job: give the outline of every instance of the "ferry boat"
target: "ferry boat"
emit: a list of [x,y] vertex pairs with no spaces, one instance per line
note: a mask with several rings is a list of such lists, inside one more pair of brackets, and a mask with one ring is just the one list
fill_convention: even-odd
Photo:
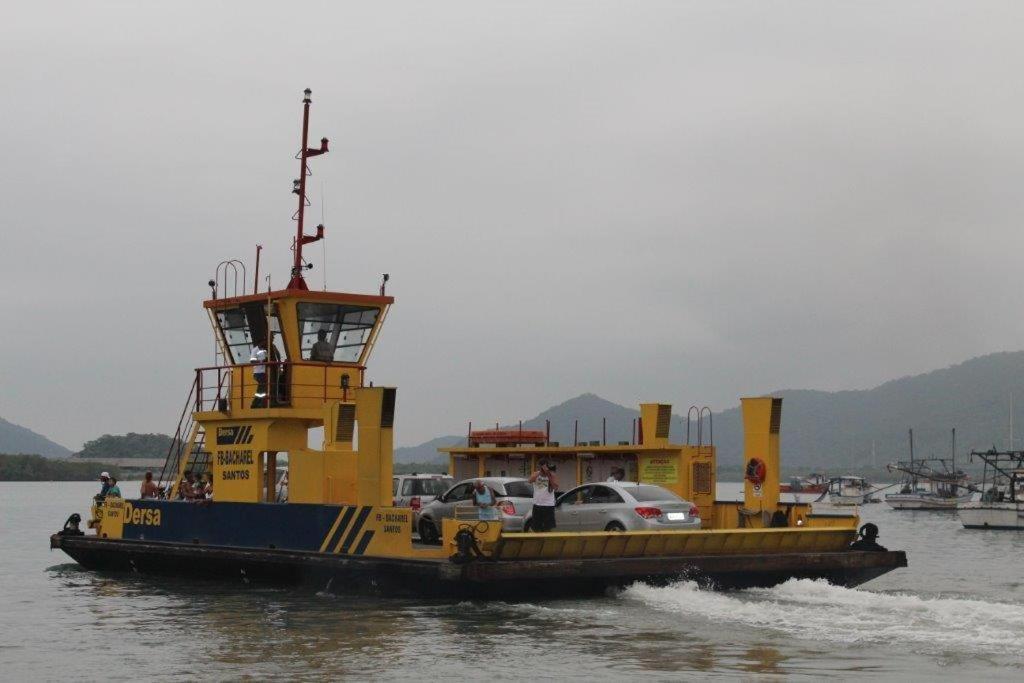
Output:
[[[304,91],[299,174],[293,189],[298,201],[290,282],[283,290],[258,291],[259,249],[253,291],[246,291],[246,268],[239,259],[221,262],[211,283],[212,296],[203,302],[223,362],[196,369],[160,482],[164,497],[130,500],[109,496],[93,501],[86,530],[76,512],[50,542],[89,569],[216,577],[249,583],[303,583],[345,592],[492,597],[587,594],[638,581],[661,583],[689,577],[716,588],[771,586],[793,578],[821,579],[851,587],[907,564],[905,553],[879,547],[870,528],[853,549],[859,522],[857,515],[816,512],[810,504],[779,502],[779,470],[782,399],[769,397],[742,398],[746,472],[743,501],[716,501],[716,451],[713,443],[681,444],[670,441],[671,404],[641,403],[635,439],[627,443],[555,445],[547,435],[529,434],[526,444],[501,434],[471,435],[465,446],[449,449],[452,475],[475,477],[502,467],[531,471],[541,458],[557,461],[562,484],[599,479],[613,464],[627,466],[633,480],[661,485],[698,506],[702,529],[681,531],[513,532],[492,521],[443,519],[439,545],[422,544],[412,534],[412,510],[396,506],[392,496],[393,439],[397,413],[397,389],[369,381],[369,360],[395,298],[386,293],[387,275],[375,294],[311,291],[304,280],[303,246],[324,238],[323,224],[308,235],[304,227],[308,162],[329,151],[326,137],[317,148],[308,146],[311,91]],[[191,483],[198,474],[212,483],[203,495]],[[321,448],[309,447],[309,432],[323,429]],[[285,469],[287,486],[277,475]]]
[[956,507],[958,516],[963,526],[969,529],[1024,530],[1024,450],[998,451],[994,448],[987,451],[971,451],[971,460],[977,457],[985,463],[981,489],[970,501],[959,503]]

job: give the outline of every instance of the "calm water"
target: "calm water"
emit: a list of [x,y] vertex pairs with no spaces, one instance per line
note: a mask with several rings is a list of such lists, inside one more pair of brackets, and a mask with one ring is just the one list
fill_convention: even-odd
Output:
[[394,679],[454,677],[506,680],[560,678],[618,680],[638,675],[661,681],[695,678],[809,677],[930,679],[938,675],[1020,681],[1024,672],[1024,532],[965,531],[949,513],[894,512],[881,504],[864,507],[863,517],[880,525],[883,545],[908,551],[910,566],[854,590],[797,580],[773,589],[718,593],[703,591],[688,583],[662,588],[637,585],[618,595],[584,600],[510,604],[366,599],[338,595],[92,573],[79,569],[63,553],[48,550],[48,537],[73,510],[85,514],[93,483],[0,483],[0,577],[4,604],[0,609],[0,675],[4,680],[119,679],[311,679],[315,677]]

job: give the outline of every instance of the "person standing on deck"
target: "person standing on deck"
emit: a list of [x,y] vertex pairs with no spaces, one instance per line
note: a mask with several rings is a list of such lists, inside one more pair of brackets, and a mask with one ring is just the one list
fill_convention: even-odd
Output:
[[144,499],[149,498],[157,498],[158,488],[156,483],[153,479],[153,474],[150,470],[145,473],[145,478],[140,487],[140,498]]
[[497,503],[494,492],[480,480],[476,480],[472,494],[474,505],[478,507],[478,519],[486,521],[497,521],[500,517],[497,507]]
[[117,484],[117,479],[113,477],[109,477],[109,487],[106,495],[109,497],[114,497],[121,498],[122,496],[120,489]]
[[539,461],[539,469],[530,476],[529,481],[533,486],[533,493],[532,531],[543,532],[552,530],[556,527],[554,510],[555,502],[555,493],[558,487],[557,479],[554,473],[554,469],[545,458]]
[[256,340],[253,345],[250,359],[250,363],[254,365],[253,374],[257,385],[252,406],[254,408],[263,407],[267,407],[267,351],[262,340]]

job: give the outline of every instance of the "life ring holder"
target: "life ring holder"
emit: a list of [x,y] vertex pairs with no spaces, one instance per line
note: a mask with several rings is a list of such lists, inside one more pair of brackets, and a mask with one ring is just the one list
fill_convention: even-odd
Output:
[[751,458],[746,464],[744,479],[751,482],[755,486],[759,487],[764,484],[767,474],[767,467],[765,462],[759,458]]

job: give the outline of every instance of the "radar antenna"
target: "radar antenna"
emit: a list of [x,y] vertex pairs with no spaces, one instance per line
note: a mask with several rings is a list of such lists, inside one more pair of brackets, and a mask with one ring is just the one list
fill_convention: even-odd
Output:
[[309,113],[311,101],[311,90],[307,88],[304,92],[304,103],[301,148],[297,156],[300,160],[300,174],[293,184],[293,193],[298,195],[298,209],[294,217],[297,221],[297,230],[294,245],[294,258],[290,281],[288,285],[289,289],[309,290],[302,276],[302,270],[308,266],[304,266],[302,255],[302,245],[324,239],[324,224],[318,224],[315,235],[304,235],[304,209],[309,202],[306,195],[306,179],[311,173],[307,165],[308,159],[328,152],[328,138],[322,138],[320,148],[308,148],[308,135]]

